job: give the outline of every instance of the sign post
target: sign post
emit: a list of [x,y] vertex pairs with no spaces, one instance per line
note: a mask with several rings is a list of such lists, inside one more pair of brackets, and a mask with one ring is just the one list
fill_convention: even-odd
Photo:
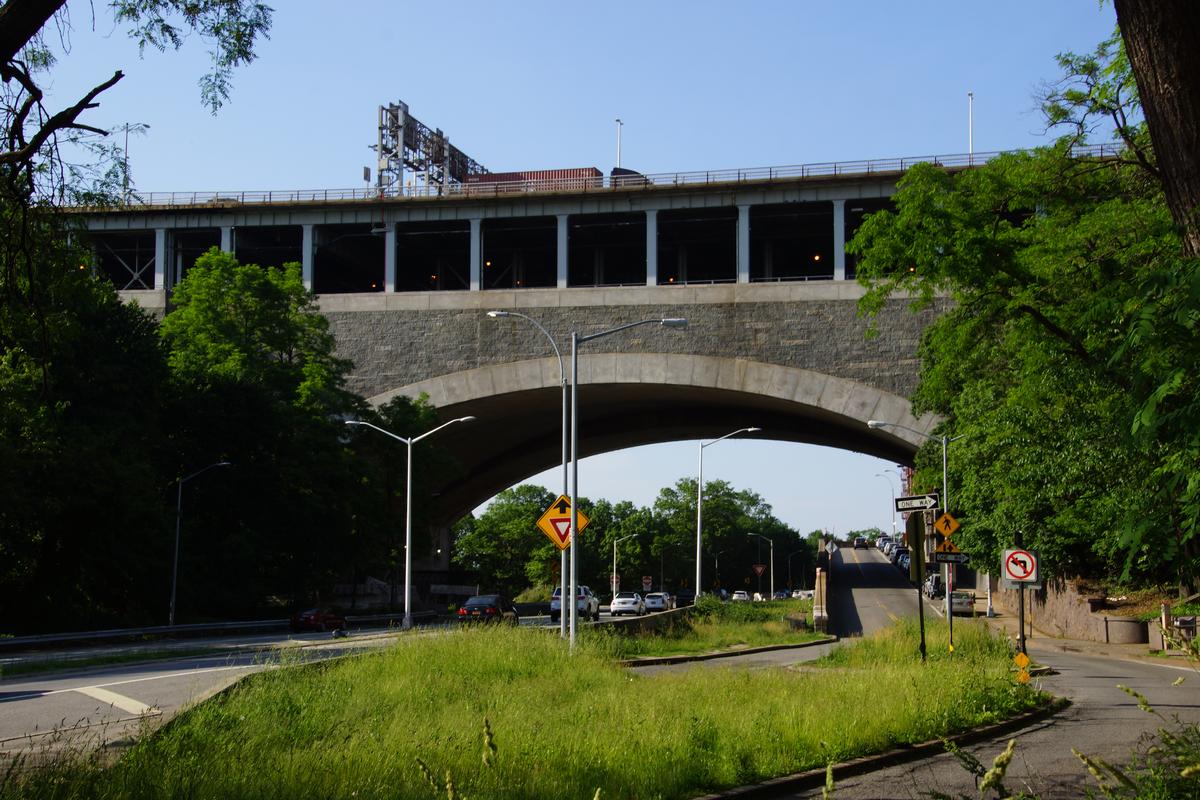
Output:
[[1020,545],[1022,538],[1020,530],[1016,536],[1018,548],[1004,550],[1003,563],[1003,573],[1005,584],[1011,586],[1015,585],[1019,588],[1018,605],[1018,650],[1022,653],[1026,653],[1025,629],[1025,587],[1038,584],[1038,560],[1035,552],[1023,549]]

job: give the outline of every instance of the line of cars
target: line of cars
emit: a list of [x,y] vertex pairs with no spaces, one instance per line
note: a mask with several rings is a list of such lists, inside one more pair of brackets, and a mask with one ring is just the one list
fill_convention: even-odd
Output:
[[[907,572],[910,565],[911,555],[907,547],[885,535],[877,539],[877,544],[882,552],[901,570]],[[950,596],[950,613],[974,616],[976,599],[974,591],[962,590],[953,590]],[[945,597],[946,591],[945,581],[940,573],[932,571],[926,577],[920,590],[932,600]]]
[[909,569],[911,557],[909,548],[898,539],[894,539],[889,536],[885,535],[878,538],[876,543],[880,550],[892,563],[906,573]]

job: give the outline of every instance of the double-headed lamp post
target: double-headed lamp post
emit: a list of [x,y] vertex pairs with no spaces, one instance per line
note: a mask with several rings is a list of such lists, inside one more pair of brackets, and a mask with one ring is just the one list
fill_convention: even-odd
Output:
[[758,427],[744,427],[713,440],[699,443],[698,454],[697,510],[696,535],[696,567],[694,595],[698,600],[701,590],[702,566],[702,513],[703,491],[703,470],[704,448],[739,434],[757,432],[763,430]]
[[405,584],[403,629],[408,630],[412,628],[411,604],[412,583],[411,578],[412,554],[412,453],[414,444],[453,424],[475,420],[475,416],[466,416],[451,420],[419,436],[405,438],[366,421],[354,420],[346,420],[346,424],[365,426],[404,443],[407,447],[406,490],[405,508],[406,512],[405,537]]
[[184,483],[214,468],[231,466],[229,461],[218,461],[177,480],[177,509],[174,551],[168,625],[173,627],[175,623],[177,577],[180,545],[181,527],[182,491]]
[[[524,320],[536,327],[550,343],[559,364],[562,405],[562,495],[567,496],[569,491],[568,474],[568,464],[569,460],[568,443],[569,427],[568,423],[569,407],[569,400],[567,379],[561,352],[553,338],[543,326],[534,319],[520,312],[495,310],[486,312],[489,318],[517,317]],[[561,596],[568,569],[566,548],[560,551],[560,563],[559,584]],[[567,638],[567,614],[560,614],[560,637]]]
[[583,343],[642,325],[656,324],[669,328],[685,328],[688,324],[686,318],[657,318],[637,321],[594,333],[581,335],[576,331],[571,332],[571,406],[570,411],[572,475],[570,500],[571,512],[570,535],[570,613],[569,642],[572,650],[576,641],[578,616],[577,590],[578,498],[578,462],[579,458],[578,435],[578,347]]
[[614,599],[618,589],[617,568],[617,546],[620,542],[630,538],[634,538],[638,534],[630,534],[614,540],[613,545],[613,562],[612,575],[610,582]]
[[748,536],[760,538],[768,542],[770,546],[770,565],[769,590],[770,598],[774,600],[774,543],[772,539],[763,535],[755,533],[747,533]]
[[884,478],[887,482],[891,491],[892,501],[892,510],[891,508],[893,530],[891,535],[896,536],[897,532],[897,527],[895,506],[896,490],[894,485],[889,477],[882,473],[876,473],[874,477],[879,477]]

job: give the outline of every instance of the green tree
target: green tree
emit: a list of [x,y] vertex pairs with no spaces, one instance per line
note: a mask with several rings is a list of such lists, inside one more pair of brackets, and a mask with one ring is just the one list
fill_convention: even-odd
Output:
[[454,560],[458,566],[475,574],[485,589],[516,595],[530,583],[529,566],[532,561],[547,562],[558,559],[556,546],[536,527],[536,521],[556,497],[541,486],[523,484],[500,492],[467,531],[459,529],[454,548]]
[[[999,549],[1012,544],[1019,530],[1026,546],[1039,548],[1051,574],[1106,573],[1191,584],[1198,572],[1196,522],[1200,507],[1197,435],[1194,429],[1196,386],[1197,261],[1182,257],[1180,236],[1163,198],[1126,62],[1114,39],[1101,45],[1093,56],[1060,56],[1065,75],[1045,99],[1049,122],[1070,124],[1073,133],[1048,149],[1004,156],[976,169],[955,173],[928,164],[912,169],[899,186],[895,213],[872,214],[849,247],[862,256],[859,278],[869,288],[861,307],[871,314],[895,291],[911,292],[921,306],[948,295],[954,303],[927,332],[921,347],[921,382],[913,399],[915,411],[942,414],[945,433],[963,437],[951,445],[951,496],[965,527],[958,540],[984,561],[996,562]],[[1091,157],[1076,150],[1100,115],[1109,120],[1124,148],[1115,156]],[[918,453],[917,487],[940,485],[940,446],[935,441]]]

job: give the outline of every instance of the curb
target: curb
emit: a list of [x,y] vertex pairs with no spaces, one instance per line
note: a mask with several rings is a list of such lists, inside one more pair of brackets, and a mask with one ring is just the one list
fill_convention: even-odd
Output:
[[666,665],[702,661],[790,649],[798,649],[839,642],[839,637],[831,635],[823,638],[807,642],[789,644],[769,645],[738,650],[723,651],[692,655],[653,657],[619,660],[615,662],[618,666],[631,667]]
[[[945,754],[944,740],[960,746],[972,744],[1015,731],[1052,716],[1072,705],[1068,699],[1055,697],[1041,708],[1026,712],[1004,721],[966,731],[961,733],[913,745],[901,746],[879,754],[864,756],[834,765],[832,770],[835,781],[875,771],[884,768]],[[691,800],[723,800],[727,798],[778,798],[781,794],[823,787],[826,781],[826,768],[818,768],[795,774],[714,793],[697,796]]]

